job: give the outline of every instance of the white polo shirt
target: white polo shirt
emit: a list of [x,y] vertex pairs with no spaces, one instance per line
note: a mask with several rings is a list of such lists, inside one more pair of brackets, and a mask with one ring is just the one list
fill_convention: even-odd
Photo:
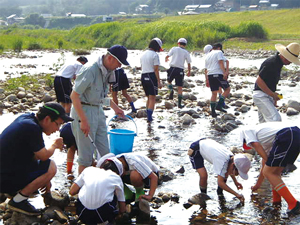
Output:
[[202,157],[210,163],[213,164],[214,173],[225,178],[225,174],[227,173],[228,165],[231,156],[233,156],[233,153],[224,146],[215,141],[211,139],[205,139],[200,141],[199,146],[199,150]]
[[291,127],[290,124],[276,121],[278,122],[268,122],[259,124],[255,126],[248,126],[241,128],[240,135],[241,143],[243,143],[244,138],[247,144],[249,147],[252,142],[259,142],[262,146],[265,152],[266,152],[268,156],[272,148],[274,140],[275,140],[276,133],[285,128],[290,127]]
[[185,60],[188,64],[191,63],[191,59],[190,54],[187,50],[181,47],[174,47],[168,52],[168,56],[172,57],[170,64],[171,67],[175,67],[179,68],[184,69],[184,66]]
[[117,158],[121,158],[119,157],[124,156],[125,160],[127,163],[130,171],[136,170],[143,178],[144,179],[146,178],[153,172],[157,173],[159,171],[159,167],[151,160],[147,157],[143,155],[136,153],[124,153],[116,156]]
[[153,73],[154,71],[154,66],[160,65],[159,55],[154,51],[149,49],[142,54],[142,55],[140,59],[141,66],[142,68],[142,74],[145,73]]
[[82,67],[83,65],[81,63],[77,62],[73,64],[65,64],[56,74],[56,76],[60,76],[66,78],[73,79],[75,75],[77,75]]
[[205,68],[207,69],[208,73],[208,75],[221,74],[223,74],[223,72],[220,67],[219,62],[221,60],[224,62],[227,60],[225,59],[222,51],[220,50],[213,50],[207,54],[205,58]]
[[79,192],[78,197],[81,202],[86,208],[91,210],[96,209],[102,206],[106,203],[112,201],[114,197],[114,193],[116,194],[118,201],[125,202],[125,198],[123,188],[123,183],[119,175],[110,170],[106,170],[94,167],[87,167],[74,182],[81,188]]

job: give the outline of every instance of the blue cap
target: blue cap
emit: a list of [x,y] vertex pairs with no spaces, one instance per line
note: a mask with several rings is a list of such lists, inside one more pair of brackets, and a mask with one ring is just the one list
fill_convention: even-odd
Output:
[[111,55],[119,61],[119,63],[126,65],[130,65],[129,64],[127,61],[127,54],[128,56],[127,49],[123,46],[119,45],[115,45],[111,47],[108,50],[108,51],[110,54]]

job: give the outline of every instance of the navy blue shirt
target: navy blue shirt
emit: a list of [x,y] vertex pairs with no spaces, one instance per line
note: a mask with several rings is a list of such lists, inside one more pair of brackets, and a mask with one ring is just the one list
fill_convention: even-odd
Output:
[[66,148],[69,148],[74,145],[77,150],[77,147],[74,135],[73,135],[71,127],[71,123],[67,123],[63,125],[63,126],[60,130],[60,137],[64,138],[63,139],[63,143],[68,147]]
[[[276,54],[276,55],[266,59],[262,64],[259,70],[259,76],[266,84],[271,91],[275,92],[276,90],[277,85],[280,79],[281,70],[283,66],[283,63],[279,56],[279,53]],[[254,90],[261,90],[257,84],[256,82]]]
[[19,176],[23,174],[27,174],[28,170],[30,170],[31,165],[36,163],[37,161],[34,156],[34,152],[37,152],[44,148],[45,146],[42,134],[43,132],[42,128],[39,124],[35,114],[31,113],[32,114],[24,114],[20,116],[16,119],[4,130],[0,136],[0,177],[6,178],[10,176],[15,176],[15,174]]

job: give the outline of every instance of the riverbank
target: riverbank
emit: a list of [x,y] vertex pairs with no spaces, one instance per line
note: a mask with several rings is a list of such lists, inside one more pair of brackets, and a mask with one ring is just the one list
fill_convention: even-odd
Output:
[[[178,109],[176,105],[176,94],[174,102],[167,99],[167,89],[166,85],[160,90],[157,99],[157,105],[154,115],[154,121],[149,127],[144,116],[145,98],[140,83],[140,71],[135,68],[139,64],[140,50],[129,50],[129,61],[133,68],[125,68],[130,80],[130,88],[127,92],[134,97],[138,112],[134,119],[138,128],[138,135],[135,139],[133,151],[146,155],[162,168],[168,169],[173,176],[170,180],[159,186],[155,196],[160,197],[159,192],[172,196],[177,196],[176,201],[171,200],[158,204],[159,199],[151,203],[151,214],[154,223],[164,225],[211,224],[296,224],[300,223],[300,218],[288,219],[282,218],[287,207],[285,201],[276,215],[269,216],[264,213],[264,209],[271,202],[270,187],[267,185],[258,192],[252,195],[250,187],[255,183],[258,174],[259,158],[252,160],[252,167],[249,173],[249,180],[242,182],[244,188],[241,192],[245,197],[245,203],[243,207],[232,195],[225,193],[226,202],[219,202],[216,193],[217,185],[212,166],[206,165],[209,173],[209,183],[208,194],[212,199],[207,202],[207,206],[205,210],[196,205],[186,210],[183,205],[190,197],[198,193],[198,174],[193,170],[186,153],[190,144],[202,136],[207,136],[223,144],[228,148],[235,147],[240,148],[238,128],[245,125],[258,123],[257,113],[252,101],[252,90],[259,66],[263,60],[274,53],[273,51],[246,51],[226,50],[227,57],[230,61],[231,69],[229,81],[232,88],[232,96],[226,101],[230,107],[227,114],[223,114],[217,119],[212,119],[209,115],[208,100],[210,96],[210,90],[205,87],[203,69],[203,52],[196,52],[192,53],[193,67],[193,76],[185,78],[184,91],[184,109]],[[5,59],[7,64],[4,69],[9,73],[4,76],[18,77],[22,71],[27,75],[40,76],[40,70],[49,73],[54,71],[49,69],[55,60],[61,57],[61,52],[25,52],[29,57],[22,59],[12,57],[12,61]],[[283,71],[283,77],[278,87],[284,98],[278,102],[283,122],[299,124],[299,115],[287,116],[288,100],[297,100],[300,90],[298,83],[299,71],[293,67],[289,67]],[[51,96],[51,100],[55,100],[54,96],[50,94],[53,89],[48,89],[44,82],[40,81],[40,87],[32,94],[40,101],[17,111],[15,115],[7,107],[3,111],[4,115],[0,116],[1,131],[17,116],[26,111],[35,111],[41,103],[42,94]],[[57,151],[52,158],[57,164],[58,172],[53,181],[52,190],[67,192],[71,182],[67,178],[65,165],[66,161],[66,153]],[[297,171],[284,176],[285,182],[295,196],[300,196]],[[17,103],[9,102],[14,106],[25,105],[33,100],[26,94],[32,92],[29,85],[29,90],[25,90],[25,96],[21,98],[16,97]],[[166,52],[159,53],[162,64],[161,74],[164,84],[166,84],[166,73],[164,67],[168,69],[168,65],[163,62]],[[97,49],[87,56],[90,62],[94,62],[99,55],[105,53],[106,49]],[[130,112],[130,108],[125,100],[120,96],[120,105],[126,113]],[[40,196],[32,200],[34,205],[43,208],[43,202]],[[58,134],[54,134],[48,137],[44,136],[47,147]],[[70,222],[74,216],[70,208],[66,208],[65,213]],[[113,110],[106,108],[105,113],[108,121],[113,115]],[[67,59],[75,62],[75,57],[69,52],[63,52]],[[58,224],[56,219],[48,220],[48,224]],[[74,176],[77,177],[77,167],[75,162],[74,169]],[[300,164],[299,157],[295,164],[299,168]],[[4,88],[5,102],[8,100]],[[229,185],[234,187],[233,182],[229,180]],[[132,125],[122,124],[132,129]],[[26,65],[35,65],[35,69]],[[136,224],[136,220],[132,219],[132,224]],[[181,173],[176,173],[179,169]],[[1,215],[5,215],[2,210]]]

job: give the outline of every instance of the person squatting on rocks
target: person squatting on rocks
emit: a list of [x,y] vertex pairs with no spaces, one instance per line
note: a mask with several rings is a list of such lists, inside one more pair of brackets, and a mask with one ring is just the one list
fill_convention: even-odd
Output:
[[75,82],[74,88],[71,94],[73,105],[71,109],[71,114],[74,119],[72,123],[72,129],[78,148],[78,172],[79,174],[87,167],[92,165],[93,161],[93,155],[95,148],[90,139],[91,138],[99,151],[100,157],[108,153],[109,153],[109,148],[107,135],[106,118],[102,106],[111,106],[112,108],[118,116],[124,117],[124,112],[109,98],[106,97],[109,89],[109,82],[115,81],[115,77],[114,70],[119,67],[121,67],[121,64],[128,65],[127,58],[127,49],[123,46],[115,45],[107,50],[107,54],[100,56],[95,63],[88,67],[83,67],[76,79]]
[[122,215],[125,211],[125,198],[123,190],[123,184],[120,177],[123,173],[123,165],[116,157],[106,159],[101,165],[100,168],[94,167],[89,167],[84,170],[75,181],[72,185],[69,192],[72,195],[78,194],[78,198],[76,204],[76,213],[82,223],[89,224],[97,224],[107,222],[112,225],[117,215]]
[[281,122],[268,122],[253,126],[246,126],[240,130],[240,136],[244,149],[248,150],[252,148],[262,157],[262,163],[259,177],[256,183],[252,188],[252,191],[256,191],[262,184],[264,177],[266,177],[272,186],[273,201],[273,205],[281,205],[281,196],[285,199],[288,205],[288,209],[287,211],[288,215],[296,215],[300,213],[300,202],[295,199],[281,178],[281,174],[284,168],[289,164],[293,164],[299,155],[300,139],[300,129],[296,126],[289,126],[285,123]]
[[226,184],[228,176],[232,176],[231,177],[238,190],[244,187],[236,180],[235,176],[239,175],[242,179],[247,180],[248,176],[247,174],[251,166],[250,160],[243,154],[238,154],[234,155],[231,151],[227,150],[226,147],[211,139],[205,138],[201,138],[201,139],[192,143],[188,152],[189,157],[193,167],[198,173],[200,177],[199,185],[201,193],[207,194],[207,183],[208,175],[206,169],[204,165],[204,159],[213,165],[214,174],[217,174],[217,178],[218,184],[217,193],[219,197],[223,197],[223,190],[227,191],[235,196],[242,202],[244,202],[244,197],[232,189]]
[[39,189],[46,195],[50,193],[51,184],[51,180],[56,173],[56,165],[54,161],[49,159],[54,153],[56,149],[62,149],[63,145],[63,138],[57,138],[49,148],[46,148],[43,137],[43,132],[48,136],[59,130],[62,124],[73,120],[66,113],[63,107],[57,103],[45,103],[36,114],[32,113],[27,113],[22,115],[17,118],[1,133],[0,138],[0,193],[7,193],[14,196],[8,203],[8,208],[14,211],[29,215],[39,215],[41,212],[28,202],[28,197]]
[[184,38],[180,38],[177,42],[178,46],[174,47],[170,50],[165,58],[165,62],[168,62],[170,56],[172,59],[170,63],[170,67],[167,71],[167,75],[168,87],[170,92],[169,99],[173,99],[174,90],[173,89],[172,82],[175,78],[175,85],[177,86],[178,90],[178,107],[181,108],[184,106],[181,104],[183,96],[182,95],[182,89],[184,77],[184,63],[187,62],[188,67],[188,71],[187,76],[189,77],[190,76],[191,68],[191,59],[190,54],[185,48],[187,44],[187,40]]
[[[124,153],[116,155],[116,156],[112,153],[107,154],[98,161],[97,168],[102,164],[102,162],[109,158],[115,157],[122,163],[124,172],[122,176],[122,179],[124,183],[124,190],[126,202],[136,201],[136,202],[142,199],[149,201],[153,198],[156,189],[158,184],[159,171],[159,167],[150,159],[146,156],[142,155],[138,153],[131,152],[129,153]],[[132,184],[136,190],[135,195],[126,184]],[[144,191],[144,188],[150,189],[147,196]]]
[[57,101],[58,102],[64,107],[67,114],[71,113],[70,112],[72,102],[71,100],[70,95],[72,91],[72,85],[71,81],[72,79],[76,79],[76,76],[79,72],[83,65],[87,63],[88,61],[86,57],[82,56],[80,56],[74,64],[65,64],[56,74],[54,81],[54,87],[56,95]]
[[[226,97],[230,94],[230,88],[229,84],[227,80],[228,79],[229,71],[225,68],[224,64],[225,60],[222,49],[222,44],[218,43],[214,45],[213,44],[213,49],[206,55],[205,60],[205,70],[206,86],[210,88],[212,92],[211,101],[210,103],[211,107],[211,113],[212,117],[217,117],[217,114],[215,110],[220,110],[218,111],[226,112],[226,111],[223,107],[224,102]],[[217,96],[219,89],[220,86],[224,91],[224,92],[220,97],[218,103],[216,103]]]
[[131,97],[127,92],[127,89],[130,87],[129,84],[127,76],[123,68],[119,68],[115,70],[115,74],[116,80],[115,82],[111,83],[111,88],[113,100],[116,104],[117,106],[118,104],[118,91],[122,91],[122,95],[126,98],[131,107],[132,111],[132,113],[136,113],[137,111],[134,105],[133,101]]
[[300,45],[297,43],[292,43],[287,46],[284,46],[280,44],[276,44],[275,47],[278,51],[275,56],[270,57],[263,62],[259,70],[259,75],[255,83],[255,87],[253,93],[253,103],[257,106],[258,110],[259,123],[267,122],[276,121],[281,121],[281,117],[279,113],[276,108],[277,102],[280,99],[276,90],[277,85],[280,79],[280,74],[283,66],[292,63],[294,63],[300,66],[300,62],[298,57],[300,52]]
[[147,97],[146,109],[147,113],[147,119],[148,123],[153,121],[152,115],[155,107],[156,100],[156,96],[158,93],[158,88],[161,88],[162,86],[159,73],[159,66],[160,64],[159,55],[156,53],[162,51],[162,42],[159,38],[155,38],[150,41],[148,48],[142,55],[140,59],[140,61],[142,69],[142,73],[141,80],[142,84],[145,94]]
[[73,135],[71,127],[71,123],[65,123],[60,130],[60,136],[61,138],[62,136],[64,145],[66,145],[67,151],[67,172],[70,176],[72,174],[72,170],[75,153],[77,150],[78,149],[77,146],[74,135]]

